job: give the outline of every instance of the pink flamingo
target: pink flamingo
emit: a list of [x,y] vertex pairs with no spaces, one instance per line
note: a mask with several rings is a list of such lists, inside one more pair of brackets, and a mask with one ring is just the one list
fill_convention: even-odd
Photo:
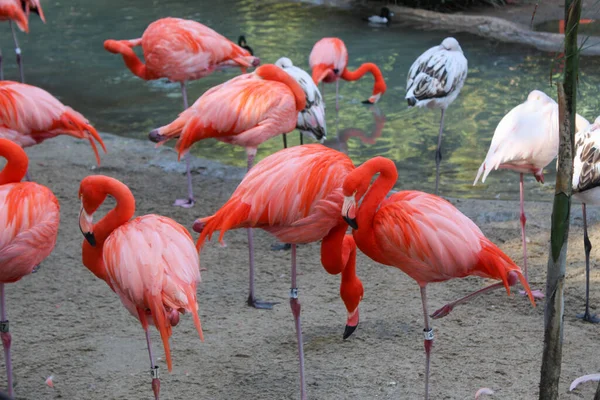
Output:
[[[296,280],[296,244],[317,242],[322,239],[321,258],[324,268],[331,274],[342,274],[340,293],[348,311],[348,317],[343,339],[350,336],[359,322],[358,305],[363,295],[363,287],[355,272],[356,245],[350,235],[344,235],[348,227],[340,215],[343,198],[341,188],[344,178],[355,168],[348,156],[319,144],[311,144],[284,149],[265,158],[250,170],[227,202],[212,216],[196,220],[193,230],[201,233],[197,246],[201,248],[205,240],[210,238],[215,231],[220,231],[220,242],[227,230],[242,228],[260,228],[272,234],[284,243],[292,243],[292,257],[290,303],[296,326],[300,367],[301,399],[307,398],[304,377],[304,361],[300,312],[301,308],[298,298],[298,288]],[[253,286],[248,301],[252,301]],[[367,183],[359,190],[366,191]]]
[[[169,218],[152,214],[131,219],[135,211],[135,199],[127,186],[113,178],[96,175],[86,177],[80,182],[79,197],[82,203],[79,221],[80,229],[85,238],[82,249],[83,264],[92,272],[108,284],[131,314],[140,321],[145,332],[151,366],[152,384],[155,399],[159,399],[160,384],[158,370],[153,357],[148,329],[149,324],[155,325],[160,333],[166,356],[168,371],[173,370],[169,344],[173,326],[179,321],[179,313],[190,312],[201,340],[203,339],[196,297],[196,283],[200,281],[199,258],[190,234],[184,227]],[[97,223],[93,225],[93,215],[109,194],[116,200],[116,207]]]
[[[430,354],[433,341],[433,331],[430,326],[427,308],[426,287],[428,283],[475,275],[486,278],[503,280],[448,304],[433,314],[432,318],[440,318],[448,314],[455,306],[489,290],[504,286],[510,295],[509,287],[520,280],[529,295],[531,302],[535,306],[534,298],[519,267],[484,235],[476,225],[447,201],[434,195],[416,191],[400,191],[385,199],[386,195],[394,186],[399,176],[392,160],[375,156],[348,174],[343,185],[344,200],[342,214],[353,230],[353,236],[359,249],[375,261],[398,268],[415,280],[420,286],[424,317],[424,345],[426,354],[425,399],[428,399]],[[380,174],[363,197],[361,193],[365,184],[369,184],[376,174]],[[357,205],[362,197],[362,204]]]
[[[245,36],[240,36],[237,45],[208,27],[195,21],[176,18],[164,18],[153,22],[146,29],[141,38],[130,40],[106,40],[103,48],[112,53],[121,54],[128,68],[137,76],[145,80],[151,80],[166,78],[173,82],[180,82],[185,111],[188,107],[186,81],[199,79],[211,74],[216,70],[231,67],[240,67],[244,73],[248,67],[258,66],[261,62],[259,58],[253,56],[252,50],[246,43]],[[189,208],[194,204],[189,155],[186,155],[186,169],[188,188],[188,199],[176,200],[174,205]],[[136,55],[132,47],[142,46],[145,64]]]
[[[172,123],[154,130],[149,135],[150,140],[161,144],[172,138],[179,138],[175,147],[181,157],[195,142],[208,138],[213,138],[228,143],[246,147],[248,171],[252,167],[257,148],[263,142],[277,135],[289,132],[295,129],[299,112],[304,110],[306,103],[304,91],[294,78],[275,65],[268,64],[260,67],[253,73],[239,76],[209,90],[196,101],[190,108],[183,112]],[[250,266],[250,292],[249,305],[260,308],[271,308],[273,304],[256,301],[253,288],[254,270],[252,260]],[[252,230],[248,228],[249,255],[253,259],[253,247]]]
[[[495,131],[486,157],[479,169],[473,185],[482,177],[483,183],[490,172],[499,168],[512,170],[520,173],[520,216],[523,251],[523,264],[525,277],[528,281],[528,270],[525,225],[527,220],[524,211],[524,173],[532,173],[538,182],[544,183],[543,169],[557,156],[559,140],[558,123],[558,106],[556,102],[544,93],[538,90],[533,90],[528,96],[526,101],[514,108],[502,118]],[[590,123],[577,114],[577,131],[584,128]],[[544,298],[543,293],[539,290],[533,290],[534,298]]]
[[81,139],[88,139],[94,151],[97,163],[100,164],[100,158],[94,139],[101,145],[102,149],[106,152],[105,146],[101,138],[95,129],[82,114],[63,104],[49,93],[38,87],[10,81],[2,81],[0,85],[0,137],[13,141],[23,147],[29,147],[59,135],[64,134]]
[[[32,11],[38,14],[43,22],[45,23],[45,18],[39,0],[0,0],[0,21],[8,20],[11,28],[14,44],[15,42],[15,52],[20,74],[21,82],[24,82],[24,74],[22,62],[21,51],[13,24],[13,20],[21,31],[28,33],[29,29],[28,21],[31,10]],[[2,54],[0,49],[0,80],[4,80],[2,65]]]
[[12,341],[6,312],[4,284],[16,282],[33,271],[54,249],[57,237],[60,217],[58,201],[52,192],[47,187],[31,182],[21,182],[27,171],[28,161],[26,154],[19,145],[6,139],[0,138],[0,156],[6,158],[7,162],[0,175],[0,335],[3,344],[7,374],[8,393],[11,399],[14,395],[11,356],[10,349]]
[[339,78],[343,79],[347,81],[355,81],[361,78],[369,71],[375,79],[372,95],[369,99],[362,102],[366,104],[375,104],[385,92],[387,88],[382,74],[379,68],[373,63],[364,63],[356,71],[350,71],[347,69],[348,59],[348,53],[345,44],[341,39],[335,38],[323,38],[314,45],[309,57],[309,64],[312,70],[312,78],[317,85],[322,81],[326,83],[336,82],[336,110],[339,110],[338,96],[339,92]]

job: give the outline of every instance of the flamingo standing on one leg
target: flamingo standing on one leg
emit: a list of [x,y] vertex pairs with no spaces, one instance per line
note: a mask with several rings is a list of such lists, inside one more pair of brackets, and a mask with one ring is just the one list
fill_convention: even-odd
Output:
[[[179,313],[190,312],[201,340],[203,339],[196,297],[196,283],[200,281],[199,258],[190,234],[184,227],[169,218],[152,214],[130,220],[135,212],[135,199],[126,185],[113,178],[98,175],[85,177],[80,184],[79,197],[82,203],[79,224],[85,239],[82,252],[84,264],[97,276],[104,280],[119,296],[125,307],[140,321],[145,332],[151,365],[153,393],[159,400],[160,382],[152,353],[148,327],[151,322],[159,329],[165,352],[168,370],[172,370],[169,340],[172,333],[171,325],[176,325],[179,319]],[[92,222],[93,215],[109,194],[117,203],[114,209],[96,224]]]
[[[224,142],[246,147],[248,171],[252,167],[257,148],[261,143],[277,135],[289,132],[295,129],[299,112],[305,109],[305,95],[301,87],[291,76],[275,65],[268,64],[257,68],[254,73],[239,76],[209,90],[175,120],[170,124],[154,130],[150,134],[150,140],[161,143],[173,138],[179,138],[176,147],[181,157],[195,142],[211,137]],[[271,308],[273,304],[257,301],[254,295],[254,271],[252,230],[248,229],[248,234],[250,265],[249,278],[250,295],[248,300],[249,305],[259,308]]]
[[[323,142],[326,138],[325,104],[318,88],[309,74],[300,68],[293,65],[292,61],[289,58],[283,57],[276,61],[275,65],[281,68],[287,73],[295,79],[302,88],[306,97],[306,105],[305,109],[298,113],[297,128],[300,132],[300,144],[303,144],[303,134],[312,137],[316,140]],[[285,132],[283,135],[284,148],[287,148],[287,140]]]
[[100,164],[100,158],[94,139],[101,145],[102,149],[106,152],[105,145],[97,132],[81,114],[69,107],[63,104],[49,93],[42,89],[34,86],[10,81],[2,81],[0,85],[0,137],[14,141],[22,147],[28,147],[42,142],[47,139],[63,134],[82,139],[88,139],[96,156],[96,161]]
[[385,92],[387,87],[380,69],[373,63],[364,63],[356,71],[351,71],[347,69],[348,59],[348,53],[344,43],[340,38],[323,38],[314,45],[309,57],[309,64],[312,70],[312,76],[313,80],[317,85],[321,82],[330,83],[336,82],[336,110],[339,110],[338,93],[339,95],[339,78],[343,79],[347,81],[355,81],[361,78],[369,71],[375,79],[372,95],[369,99],[362,102],[366,104],[375,104]]
[[0,173],[0,335],[3,344],[7,374],[8,393],[11,399],[14,395],[11,356],[10,352],[11,338],[5,305],[5,297],[4,284],[16,282],[28,274],[51,253],[55,246],[58,230],[60,217],[58,201],[54,195],[47,187],[31,182],[20,182],[26,174],[28,163],[28,159],[25,153],[19,145],[6,139],[0,138],[0,157],[6,158],[7,162],[4,168]]
[[[353,230],[353,235],[359,249],[375,261],[398,268],[415,280],[420,286],[424,317],[424,345],[426,354],[425,399],[428,399],[430,354],[433,341],[433,332],[430,326],[427,308],[426,285],[432,282],[440,282],[473,275],[503,280],[447,305],[433,314],[433,319],[447,315],[456,306],[483,292],[504,286],[509,294],[509,287],[520,280],[530,297],[531,302],[535,306],[534,298],[520,268],[494,244],[486,238],[478,227],[451,204],[438,196],[416,191],[400,191],[385,200],[386,195],[394,186],[399,176],[392,160],[375,156],[347,175],[343,185],[344,202],[342,214]],[[361,192],[365,184],[369,184],[376,174],[380,174],[363,198]],[[362,204],[357,206],[362,197]]]
[[[29,32],[29,27],[28,22],[29,16],[32,11],[38,14],[43,22],[45,23],[45,18],[39,0],[0,0],[0,21],[8,20],[11,28],[14,43],[17,62],[19,69],[21,82],[24,83],[24,74],[21,53],[13,23],[13,20],[20,30],[27,33]],[[0,80],[3,80],[2,59],[2,54],[0,49]]]
[[585,312],[576,316],[588,322],[595,323],[600,323],[600,318],[590,313],[589,306],[590,267],[589,263],[590,253],[592,246],[588,235],[586,209],[586,204],[600,205],[600,116],[595,121],[595,122],[584,129],[576,133],[576,152],[574,160],[574,166],[572,187],[573,191],[573,197],[582,202],[582,208],[584,232],[584,243],[586,263],[586,297]]
[[436,172],[435,195],[439,193],[439,171],[441,159],[441,147],[444,119],[446,109],[457,97],[466,80],[468,69],[468,63],[457,40],[449,36],[439,45],[431,48],[418,57],[409,70],[407,81],[407,92],[405,97],[410,107],[441,108],[441,116],[437,148],[435,157],[436,163]]
[[[349,337],[359,322],[358,305],[363,294],[362,284],[355,274],[356,247],[351,236],[345,236],[347,226],[340,215],[343,198],[341,188],[344,178],[355,168],[348,156],[319,144],[311,144],[284,149],[265,158],[249,171],[227,202],[212,216],[197,220],[194,224],[194,230],[201,233],[198,243],[198,249],[216,231],[220,231],[219,241],[228,230],[249,227],[260,228],[272,234],[284,243],[292,243],[292,257],[290,302],[296,325],[300,366],[301,398],[306,399],[302,334],[300,323],[300,308],[296,278],[296,244],[311,243],[322,239],[321,258],[324,268],[331,274],[342,273],[340,293],[348,311],[348,317],[344,338]],[[368,181],[359,190],[366,191]]]
[[[259,65],[261,60],[253,55],[252,49],[247,45],[244,35],[239,38],[239,46],[206,26],[195,21],[176,18],[164,18],[153,22],[146,29],[141,38],[130,40],[106,40],[103,48],[112,53],[121,54],[128,68],[137,76],[145,80],[151,80],[166,78],[171,81],[180,83],[184,106],[184,110],[188,109],[188,103],[185,83],[189,80],[196,80],[211,74],[216,70],[231,67],[240,67],[244,73],[246,68]],[[174,205],[188,208],[193,206],[194,202],[190,166],[190,156],[186,154],[186,169],[188,188],[188,199],[176,200]],[[132,47],[142,46],[145,64],[136,55]]]
[[[538,90],[533,90],[528,96],[526,101],[514,108],[502,118],[495,131],[486,157],[479,169],[474,182],[475,186],[481,175],[483,183],[490,172],[499,168],[513,170],[520,173],[520,216],[523,251],[523,264],[525,277],[528,281],[528,269],[525,228],[526,218],[524,211],[524,173],[533,173],[537,181],[544,183],[543,169],[558,155],[559,134],[558,129],[558,106],[556,102],[544,93]],[[584,128],[589,123],[582,117],[577,115],[577,130]],[[543,293],[538,290],[533,290],[534,298],[544,298]]]

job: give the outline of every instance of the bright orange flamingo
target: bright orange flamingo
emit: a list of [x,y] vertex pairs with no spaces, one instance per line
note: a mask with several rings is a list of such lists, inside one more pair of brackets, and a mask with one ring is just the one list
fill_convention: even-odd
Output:
[[[184,110],[188,108],[188,103],[185,82],[189,80],[196,80],[211,74],[216,70],[231,67],[239,67],[246,73],[246,68],[260,65],[260,59],[253,56],[252,50],[246,43],[245,36],[240,36],[237,45],[208,27],[195,21],[176,18],[163,18],[151,23],[144,32],[141,38],[130,40],[106,40],[103,45],[107,51],[117,54],[121,54],[128,68],[137,76],[145,80],[151,80],[166,78],[173,82],[180,82],[184,106]],[[186,155],[186,165],[188,188],[188,199],[176,200],[174,205],[188,208],[193,206],[194,200],[192,187],[189,155]],[[137,46],[142,46],[145,64],[140,60],[132,49]]]
[[[165,351],[168,370],[172,370],[169,342],[173,327],[179,320],[179,313],[190,312],[201,340],[203,339],[196,297],[196,283],[200,281],[199,258],[190,234],[183,226],[168,218],[152,214],[130,220],[135,212],[135,199],[127,186],[113,178],[98,175],[85,177],[80,184],[79,197],[82,203],[79,221],[80,228],[85,238],[82,249],[83,264],[98,277],[106,282],[118,295],[129,312],[140,321],[145,332],[151,365],[152,385],[155,399],[159,398],[160,384],[158,370],[153,357],[148,329],[149,324],[155,325],[160,333]],[[116,207],[97,223],[93,225],[93,215],[109,194],[116,199]]]
[[[425,398],[428,399],[430,353],[433,342],[433,331],[429,323],[426,294],[426,284],[433,282],[440,282],[472,275],[503,281],[480,290],[445,306],[433,314],[432,318],[440,318],[448,314],[455,306],[489,290],[504,286],[510,295],[510,287],[520,280],[535,307],[534,299],[528,284],[519,267],[483,234],[477,226],[447,201],[439,197],[418,191],[404,191],[396,193],[387,199],[384,199],[398,179],[396,167],[391,160],[381,157],[375,157],[348,174],[343,185],[344,202],[342,214],[353,230],[353,235],[359,249],[375,261],[398,268],[415,280],[420,286],[424,317],[424,343],[426,355]],[[380,174],[363,198],[362,189],[376,174]],[[362,204],[357,206],[362,197]]]
[[8,140],[0,138],[0,156],[5,158],[7,162],[4,168],[0,173],[0,335],[3,344],[7,374],[8,394],[12,399],[14,395],[10,349],[11,345],[11,337],[6,313],[4,284],[16,282],[33,271],[52,251],[55,246],[59,224],[59,204],[55,196],[47,187],[31,182],[21,182],[26,173],[28,165],[28,159],[25,153],[19,145]]
[[344,43],[341,39],[335,38],[323,38],[314,45],[309,57],[309,64],[312,70],[312,78],[317,85],[321,82],[331,83],[336,82],[336,110],[339,109],[338,97],[339,89],[339,78],[343,79],[347,81],[355,81],[361,78],[369,71],[375,79],[372,95],[369,99],[362,102],[366,104],[375,104],[385,92],[387,88],[380,69],[374,63],[364,63],[356,71],[350,71],[347,69],[348,59],[348,53]]
[[[304,377],[304,363],[298,294],[296,279],[296,244],[317,242],[322,239],[321,258],[324,268],[331,274],[342,273],[340,293],[348,311],[348,316],[344,338],[349,337],[359,323],[358,306],[363,294],[363,287],[355,272],[356,245],[350,235],[344,236],[348,226],[340,216],[343,199],[341,188],[344,178],[355,168],[349,157],[337,151],[318,144],[311,144],[284,149],[265,158],[250,170],[227,202],[212,216],[197,220],[194,224],[194,230],[201,233],[198,243],[199,250],[206,239],[210,239],[214,231],[220,231],[220,242],[227,230],[242,228],[260,228],[272,234],[283,242],[292,244],[292,255],[290,305],[295,319],[298,342],[302,399],[306,399]],[[253,296],[254,289],[251,281],[249,303],[256,302]],[[252,257],[249,262],[251,271],[253,267]]]
[[[21,82],[24,82],[24,73],[22,63],[21,50],[19,46],[15,30],[14,31],[13,20],[21,31],[28,33],[29,31],[28,19],[31,11],[36,12],[45,24],[45,18],[39,0],[0,0],[0,21],[4,21],[8,20],[11,27],[12,34],[15,45],[15,51],[20,74]],[[2,65],[2,54],[0,49],[0,80],[4,80]]]
[[99,165],[100,159],[94,139],[101,145],[102,149],[106,152],[104,144],[97,132],[81,114],[69,107],[63,104],[49,93],[42,89],[34,86],[10,81],[2,81],[0,85],[0,137],[13,141],[23,147],[28,147],[42,142],[47,139],[63,134],[82,139],[89,139]]

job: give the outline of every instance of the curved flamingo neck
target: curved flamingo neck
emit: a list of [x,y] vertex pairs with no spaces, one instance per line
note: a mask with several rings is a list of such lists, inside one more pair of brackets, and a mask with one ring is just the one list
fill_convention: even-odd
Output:
[[352,236],[353,235],[344,235],[344,238],[342,250],[342,255],[344,262],[345,266],[342,272],[342,286],[349,284],[353,284],[358,278],[356,274],[356,245]]
[[103,45],[107,51],[117,54],[121,54],[126,65],[134,74],[142,79],[147,80],[153,79],[153,77],[149,76],[148,71],[145,64],[141,61],[127,41],[106,40]]
[[7,162],[5,166],[0,173],[0,185],[4,184],[20,182],[27,173],[28,163],[28,158],[24,150],[17,144],[7,139],[0,139],[0,156],[5,158]]
[[348,261],[349,252],[343,248],[344,243],[344,239],[348,226],[340,217],[340,223],[330,230],[330,232],[323,239],[321,247],[321,261],[324,268],[330,274],[335,275],[340,273],[345,270],[346,265]]
[[104,244],[104,242],[113,231],[120,226],[128,222],[133,216],[135,212],[135,200],[133,195],[127,186],[115,179],[108,178],[100,188],[103,196],[109,195],[115,198],[116,203],[115,207],[111,210],[99,221],[95,224],[93,229],[94,235],[98,244]]
[[363,200],[357,211],[357,223],[359,228],[357,232],[360,233],[361,229],[369,230],[372,226],[373,219],[381,203],[395,184],[398,178],[397,170],[394,163],[389,159],[382,157],[376,157],[369,160],[353,171],[349,176],[353,175],[364,181],[370,181],[375,174],[379,173],[379,176],[371,186],[363,198]]
[[375,82],[374,87],[373,94],[382,93],[386,88],[385,82],[382,74],[379,68],[373,63],[363,63],[359,68],[354,71],[351,71],[346,68],[344,70],[341,77],[347,81],[354,81],[358,80],[364,76],[368,71],[373,75]]
[[258,67],[255,71],[257,75],[266,80],[268,80],[280,82],[288,86],[291,90],[295,98],[296,106],[296,111],[300,112],[306,108],[306,96],[303,89],[297,81],[282,69],[272,64],[268,64]]

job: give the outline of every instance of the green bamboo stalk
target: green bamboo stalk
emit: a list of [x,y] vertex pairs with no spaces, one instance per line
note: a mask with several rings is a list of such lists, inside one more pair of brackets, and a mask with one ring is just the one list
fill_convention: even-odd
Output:
[[582,4],[582,0],[565,0],[565,19],[566,23],[565,38],[565,71],[563,83],[558,83],[559,125],[559,148],[555,195],[552,214],[551,241],[550,253],[547,268],[544,345],[541,372],[539,400],[554,400],[558,399],[562,357],[564,289],[572,187],[576,104],[576,91],[579,56],[577,42],[577,36]]

